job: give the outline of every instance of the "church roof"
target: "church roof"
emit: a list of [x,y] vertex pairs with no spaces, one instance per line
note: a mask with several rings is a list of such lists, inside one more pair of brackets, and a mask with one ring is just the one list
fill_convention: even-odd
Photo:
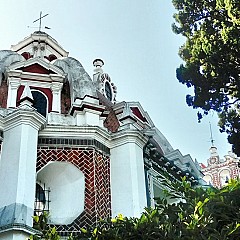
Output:
[[66,57],[68,56],[68,52],[63,49],[56,40],[46,33],[41,31],[36,31],[29,36],[25,38],[21,41],[16,44],[11,46],[11,50],[17,52],[21,54],[24,52],[30,52],[30,50],[38,45],[42,46],[44,44],[46,45],[48,49],[53,49],[58,58],[59,57]]

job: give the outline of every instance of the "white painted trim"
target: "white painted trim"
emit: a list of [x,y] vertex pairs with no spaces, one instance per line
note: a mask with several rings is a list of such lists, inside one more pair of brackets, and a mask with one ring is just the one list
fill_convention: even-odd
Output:
[[25,61],[15,63],[9,66],[8,69],[11,71],[16,70],[18,68],[27,67],[32,65],[37,64],[48,70],[55,72],[55,75],[65,75],[65,73],[61,69],[54,65],[50,62],[48,60],[48,62],[38,57],[34,57],[36,58],[31,58]]
[[44,129],[39,132],[39,137],[60,137],[58,138],[64,137],[79,138],[80,135],[82,139],[83,138],[90,138],[95,139],[111,149],[122,145],[128,143],[135,143],[141,148],[146,144],[148,140],[148,136],[146,136],[141,132],[137,130],[126,130],[115,133],[111,133],[106,130],[103,128],[96,126],[64,126],[64,128],[60,127],[62,126],[47,125]]
[[18,89],[21,84],[21,82],[19,78],[8,78],[8,95],[7,104],[7,108],[11,108],[10,107],[14,108],[16,107],[17,97],[17,93]]
[[68,52],[67,52],[58,44],[56,40],[51,37],[47,34],[39,34],[33,33],[28,37],[16,44],[11,46],[11,50],[19,52],[21,52],[21,51],[24,46],[29,47],[29,43],[30,45],[32,42],[37,40],[38,41],[40,40],[45,42],[51,46],[52,50],[56,49],[57,50],[56,55],[58,57],[66,57],[68,56]]
[[148,137],[144,135],[144,133],[138,130],[135,130],[127,129],[118,132],[112,135],[111,148],[114,148],[124,144],[132,142],[132,143],[136,143],[138,146],[142,148],[147,142],[149,138]]
[[59,82],[63,83],[65,78],[66,77],[62,75],[48,74],[31,73],[20,71],[22,70],[7,70],[7,74],[9,78],[10,77],[19,78],[19,79],[24,78],[30,80],[46,82],[52,83],[50,82]]
[[37,130],[39,130],[45,122],[46,120],[47,119],[40,114],[33,108],[29,106],[28,105],[28,109],[22,109],[23,104],[20,107],[10,114],[5,117],[4,120],[4,131],[7,131],[14,127],[24,124],[30,125]]
[[70,138],[75,138],[80,139],[78,138],[85,139],[95,139],[103,144],[107,147],[110,148],[111,136],[111,134],[104,129],[97,126],[64,126],[64,128],[61,127],[63,126],[47,125],[44,129],[39,132],[39,137],[47,137]]
[[[125,116],[129,116],[133,117],[142,128],[150,128],[154,127],[154,123],[153,122],[146,111],[145,111],[139,102],[120,102],[113,106],[114,111],[116,111],[117,117],[120,121],[123,118],[127,117]],[[131,107],[136,107],[142,115],[145,119],[146,117],[147,122],[145,122],[143,121],[134,114],[133,113],[131,109]]]

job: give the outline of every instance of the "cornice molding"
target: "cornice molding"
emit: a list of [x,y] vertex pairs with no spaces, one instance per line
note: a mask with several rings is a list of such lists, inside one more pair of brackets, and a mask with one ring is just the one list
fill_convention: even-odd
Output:
[[109,133],[104,129],[97,126],[65,126],[47,125],[44,129],[39,132],[39,137],[51,137],[66,138],[70,138],[85,139],[83,138],[90,139],[95,139],[109,148],[110,148],[111,144],[110,142],[111,136],[111,134]]
[[31,107],[28,105],[21,105],[21,106],[11,113],[4,118],[4,131],[7,131],[13,128],[23,124],[29,125],[37,130],[39,130],[43,125],[46,121],[46,118],[44,117],[40,114],[32,107]]
[[143,148],[148,141],[149,139],[149,137],[145,135],[142,131],[130,129],[126,129],[122,130],[112,134],[111,148],[113,148],[129,143],[133,143],[137,144],[140,148]]
[[20,70],[11,70],[7,72],[8,78],[8,82],[13,78],[18,78],[22,80],[29,80],[38,81],[51,83],[52,82],[59,82],[63,83],[65,78],[65,76],[52,74],[47,75],[47,74],[32,73],[24,72]]
[[92,103],[88,101],[81,101],[81,103],[80,104],[76,104],[74,103],[71,108],[70,111],[70,115],[76,116],[78,113],[79,112],[91,112],[95,114],[100,115],[104,112],[105,108],[105,106],[96,104],[94,103]]
[[31,87],[48,88],[52,90],[57,88],[55,87],[57,87],[60,91],[63,85],[63,82],[41,81],[35,81],[38,79],[34,78],[34,80],[23,79],[14,77],[10,77],[12,78],[8,78],[8,84],[9,84],[13,87],[14,85],[16,89],[17,88],[21,85],[22,85],[26,86],[27,84]]
[[128,130],[130,129],[120,131],[116,133],[109,133],[104,129],[100,127],[96,126],[63,126],[65,127],[59,126],[47,125],[44,129],[39,132],[39,137],[43,137],[74,138],[79,138],[83,139],[86,138],[90,138],[95,139],[109,148],[113,148],[129,143],[133,143],[137,144],[141,148],[143,148],[149,139],[144,133],[137,130]]
[[16,224],[11,224],[3,226],[0,227],[0,233],[3,233],[12,231],[17,232],[15,231],[22,232],[23,232],[29,235],[32,235],[41,234],[41,232],[27,225],[19,223],[14,223]]

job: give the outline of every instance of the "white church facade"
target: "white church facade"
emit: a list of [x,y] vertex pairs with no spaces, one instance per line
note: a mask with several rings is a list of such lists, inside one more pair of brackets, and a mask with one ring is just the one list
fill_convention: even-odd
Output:
[[68,52],[61,47],[56,40],[44,32],[38,31],[11,47],[11,50],[0,50],[0,209],[0,239],[26,239],[33,231],[32,216],[44,210],[49,212],[49,223],[56,226],[62,236],[77,232],[82,227],[96,223],[98,219],[114,216],[120,213],[126,216],[139,217],[146,206],[154,206],[154,197],[158,197],[162,193],[161,178],[167,176],[171,179],[179,179],[184,176],[194,184],[201,184],[203,176],[199,164],[188,155],[183,156],[179,150],[173,148],[164,136],[154,125],[150,117],[138,102],[116,101],[117,89],[108,74],[103,71],[104,62],[100,59],[93,60],[94,70],[92,79],[78,60],[68,56]]

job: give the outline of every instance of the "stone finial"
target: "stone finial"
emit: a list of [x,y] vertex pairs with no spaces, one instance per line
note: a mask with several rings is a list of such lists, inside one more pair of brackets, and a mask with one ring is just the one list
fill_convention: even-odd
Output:
[[21,96],[20,101],[20,105],[24,105],[23,104],[31,106],[33,105],[33,101],[34,101],[30,88],[28,83],[27,83],[24,88],[24,90]]
[[102,67],[104,64],[103,60],[99,59],[95,59],[93,62],[93,66],[95,67],[93,71],[95,72],[93,73],[97,75],[95,76],[94,78],[93,76],[93,80],[95,80],[96,76],[98,76],[99,73],[103,73]]
[[101,67],[100,68],[104,65],[104,61],[100,59],[95,59],[93,62],[93,66],[97,68],[97,67]]

